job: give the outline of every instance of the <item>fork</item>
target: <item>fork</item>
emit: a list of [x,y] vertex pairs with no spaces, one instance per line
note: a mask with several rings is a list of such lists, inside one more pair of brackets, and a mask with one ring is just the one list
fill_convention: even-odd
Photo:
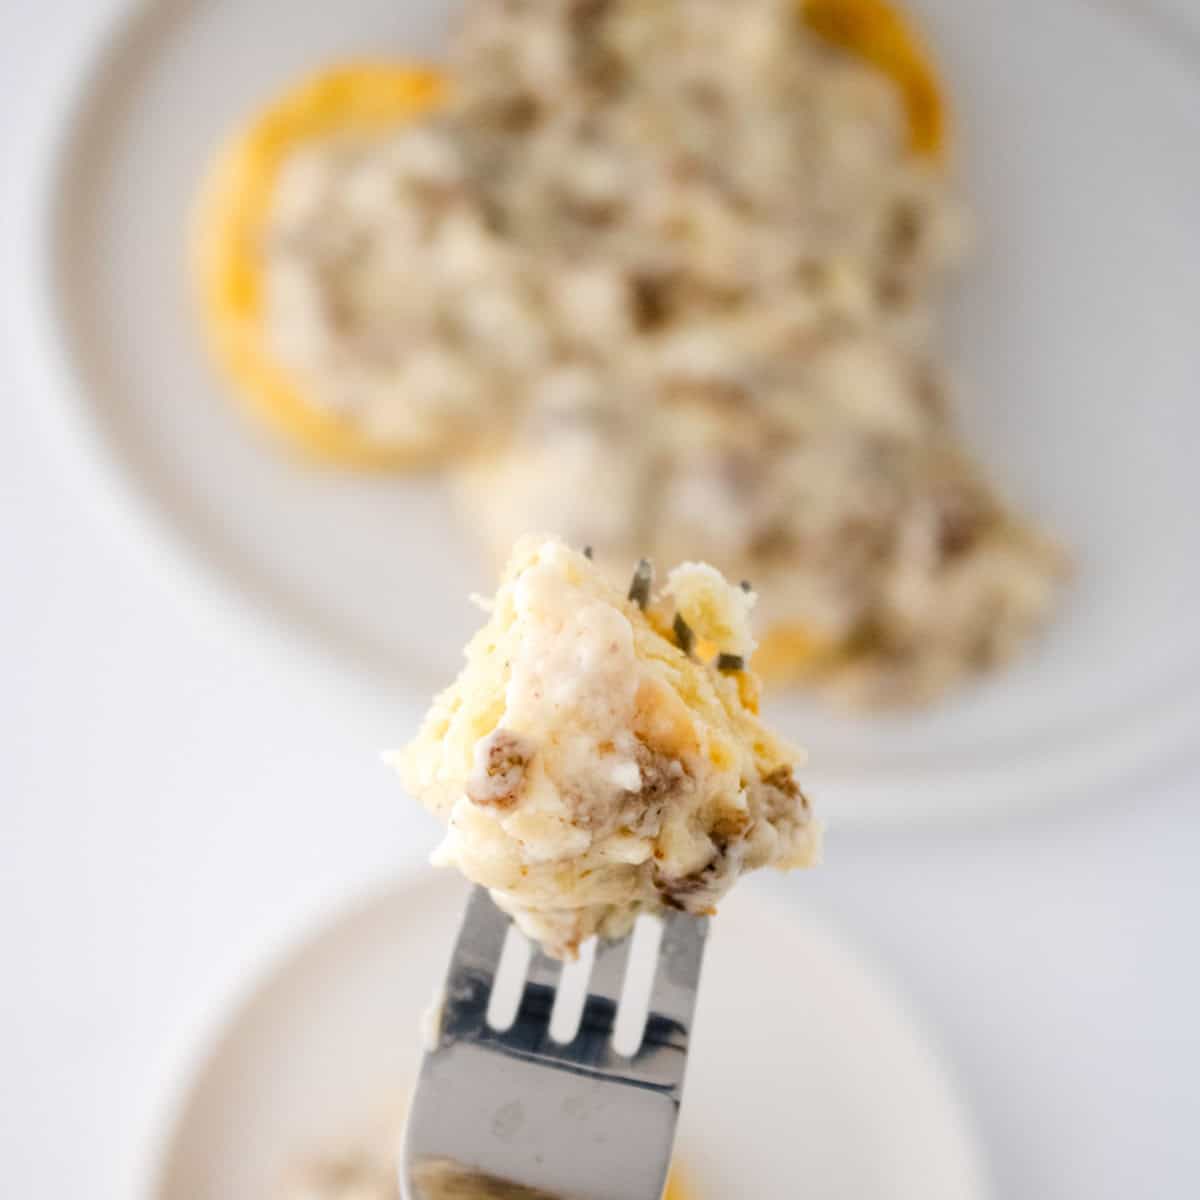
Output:
[[708,920],[677,913],[666,915],[642,1039],[632,1056],[621,1055],[611,1043],[632,938],[598,944],[578,1032],[568,1044],[551,1039],[549,1026],[561,964],[534,949],[515,1021],[504,1031],[487,1024],[487,1010],[510,921],[477,886],[468,901],[446,979],[441,1014],[422,1065],[406,1129],[401,1165],[401,1189],[405,1200],[445,1200],[449,1197],[501,1197],[524,1200],[659,1200],[665,1185],[673,1146]]

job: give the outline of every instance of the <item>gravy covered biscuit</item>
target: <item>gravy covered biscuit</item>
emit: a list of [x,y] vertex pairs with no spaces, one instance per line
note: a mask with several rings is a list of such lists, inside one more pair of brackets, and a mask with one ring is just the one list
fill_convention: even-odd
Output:
[[571,959],[588,936],[621,937],[640,913],[670,909],[708,915],[741,874],[762,866],[809,867],[819,855],[820,831],[794,773],[804,757],[766,728],[757,715],[757,683],[744,666],[754,646],[747,622],[755,598],[747,587],[728,584],[712,567],[684,563],[655,594],[649,564],[640,564],[627,594],[614,586],[589,557],[556,540],[526,537],[514,549],[486,623],[467,646],[465,667],[454,684],[436,699],[415,741],[393,758],[409,790],[449,825],[434,861],[459,867],[552,956]]
[[[438,171],[443,179],[455,165],[432,160],[453,155],[417,122],[440,105],[445,87],[439,72],[418,65],[359,62],[339,65],[298,83],[253,117],[225,146],[208,173],[195,216],[191,255],[200,312],[214,359],[254,416],[315,459],[360,467],[386,467],[422,461],[440,450],[466,421],[456,388],[430,366],[415,371],[416,382],[384,369],[398,339],[378,331],[380,277],[389,275],[389,260],[426,249],[405,233],[403,200],[415,206]],[[389,193],[395,218],[388,223],[377,197]]]

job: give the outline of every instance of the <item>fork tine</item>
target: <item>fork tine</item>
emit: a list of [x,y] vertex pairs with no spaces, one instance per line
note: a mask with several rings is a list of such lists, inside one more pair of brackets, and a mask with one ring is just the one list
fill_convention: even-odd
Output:
[[486,889],[478,885],[473,888],[466,907],[451,960],[454,965],[464,963],[494,971],[502,951],[510,920],[492,901]]
[[556,988],[562,964],[546,955],[539,948],[535,947],[526,976],[524,987],[515,1020],[509,1028],[498,1035],[500,1041],[509,1047],[527,1052],[540,1052],[549,1045],[549,1026],[556,995]]
[[663,930],[657,966],[650,996],[650,1022],[645,1035],[648,1040],[670,1031],[661,1022],[682,1029],[685,1038],[695,1009],[705,940],[708,932],[708,919],[672,912],[663,918]]
[[495,974],[509,925],[509,919],[491,900],[485,888],[476,886],[472,891],[465,910],[445,981],[440,1036],[461,1036],[481,1029],[484,1025]]
[[535,947],[528,970],[517,1018],[518,1023],[533,1021],[548,1026],[562,964],[546,955],[540,948]]

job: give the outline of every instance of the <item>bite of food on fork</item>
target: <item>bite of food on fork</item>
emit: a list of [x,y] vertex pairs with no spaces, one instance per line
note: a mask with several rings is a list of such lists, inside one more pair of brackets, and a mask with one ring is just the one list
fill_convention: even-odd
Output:
[[[819,858],[820,830],[795,774],[803,756],[772,733],[758,717],[758,683],[746,666],[755,645],[748,626],[755,593],[702,564],[683,563],[655,590],[653,567],[643,559],[624,593],[582,552],[551,537],[519,541],[457,680],[435,700],[415,741],[392,758],[411,792],[448,824],[434,861],[458,867],[475,885],[453,953],[441,1003],[433,1021],[405,1140],[401,1182],[410,1200],[469,1195],[658,1200],[667,1180],[709,917],[740,876],[759,867],[809,867]],[[634,923],[643,913],[660,919],[660,941],[647,996],[633,1014],[635,1036],[618,1047],[618,1030],[635,1004],[628,977]],[[497,1023],[491,1010],[512,924],[535,943],[514,1018]],[[581,1013],[566,1037],[554,1029],[563,970],[596,935]]]
[[571,959],[588,937],[621,938],[642,912],[709,915],[741,875],[762,866],[810,866],[819,854],[820,831],[795,775],[803,756],[767,729],[758,715],[758,683],[745,667],[754,647],[748,623],[755,597],[748,585],[730,585],[713,567],[689,563],[676,568],[657,592],[649,563],[639,564],[627,595],[619,592],[589,558],[556,540],[532,537],[519,541],[457,681],[436,699],[416,740],[393,758],[409,790],[449,825],[434,861],[458,867],[552,957]]

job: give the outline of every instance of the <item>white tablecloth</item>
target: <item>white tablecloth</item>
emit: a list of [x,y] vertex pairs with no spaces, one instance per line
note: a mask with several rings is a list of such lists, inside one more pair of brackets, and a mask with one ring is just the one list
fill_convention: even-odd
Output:
[[[130,1168],[161,1081],[197,1023],[243,978],[264,944],[428,847],[432,833],[374,757],[384,731],[333,718],[309,675],[268,658],[221,609],[186,605],[164,576],[109,529],[48,439],[24,371],[20,225],[4,219],[0,233],[0,393],[7,424],[0,448],[0,926],[0,1149],[0,1195],[75,1200],[129,1196]],[[827,867],[800,885],[864,949],[881,959],[950,1055],[981,1128],[1000,1197],[1054,1200],[1200,1195],[1200,804],[1200,775],[1166,774],[1135,791],[1096,797],[1093,806],[1019,824],[945,834],[831,839]],[[36,97],[99,10],[83,0],[43,0],[6,10],[0,58],[6,101],[0,112],[1,205],[17,203],[26,154],[38,134]],[[394,740],[404,737],[416,714],[396,711]]]

